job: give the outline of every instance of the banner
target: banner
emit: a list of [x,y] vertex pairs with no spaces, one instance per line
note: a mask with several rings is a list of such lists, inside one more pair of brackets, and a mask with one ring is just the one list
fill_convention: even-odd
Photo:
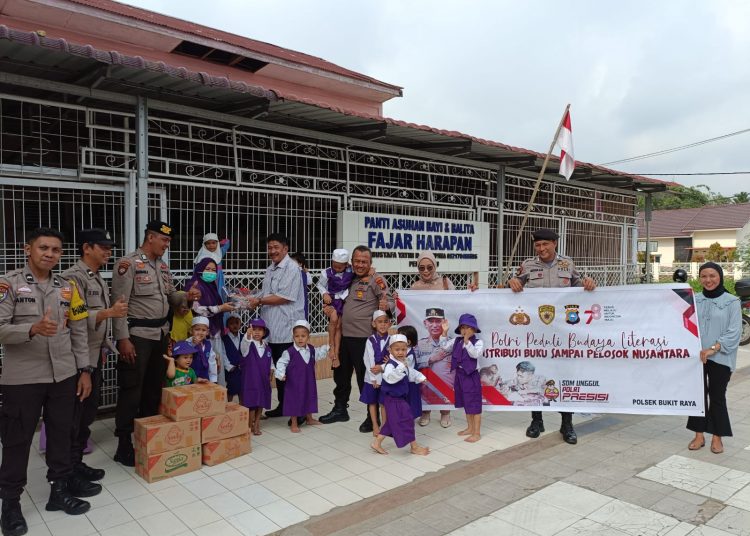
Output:
[[418,367],[429,379],[422,386],[423,409],[452,409],[454,400],[453,384],[455,372],[450,370],[451,355],[440,347],[443,317],[449,322],[449,337],[456,337],[457,320],[462,313],[476,315],[481,332],[478,336],[484,342],[484,352],[478,363],[485,411],[556,411],[680,415],[704,415],[704,406],[702,366],[699,356],[701,345],[692,290],[685,284],[655,284],[597,288],[590,292],[577,288],[526,289],[518,294],[506,289],[485,289],[475,291],[398,291],[398,325],[413,325],[419,333]]
[[488,222],[453,220],[443,218],[385,214],[373,212],[339,211],[337,223],[338,245],[351,251],[359,244],[367,245],[372,251],[373,264],[380,273],[395,272],[416,272],[418,253],[427,250],[432,251],[438,262],[439,271],[444,273],[459,272],[478,272],[487,270],[490,232]]

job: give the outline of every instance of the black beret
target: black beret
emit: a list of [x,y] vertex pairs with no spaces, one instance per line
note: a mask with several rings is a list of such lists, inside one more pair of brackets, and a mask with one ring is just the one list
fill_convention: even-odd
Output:
[[174,235],[174,231],[172,227],[168,223],[156,220],[149,222],[146,227],[146,231],[153,231],[166,236],[171,237]]
[[113,241],[110,233],[104,229],[96,228],[86,229],[77,234],[77,243],[80,247],[84,244],[98,244],[104,246],[114,246],[115,242]]
[[558,241],[559,236],[554,230],[545,228],[535,230],[532,234],[533,241],[547,240],[552,241]]

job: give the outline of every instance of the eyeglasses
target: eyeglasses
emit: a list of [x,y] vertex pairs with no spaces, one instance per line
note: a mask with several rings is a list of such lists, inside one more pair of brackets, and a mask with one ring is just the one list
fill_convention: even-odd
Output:
[[423,272],[428,272],[433,270],[433,267],[430,265],[419,265],[418,267],[418,271]]

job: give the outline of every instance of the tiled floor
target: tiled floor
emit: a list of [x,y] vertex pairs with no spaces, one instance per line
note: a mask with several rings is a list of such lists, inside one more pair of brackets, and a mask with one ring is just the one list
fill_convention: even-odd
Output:
[[[44,458],[34,451],[29,462],[28,485],[21,504],[32,536],[87,536],[91,534],[110,536],[176,536],[195,534],[202,536],[232,536],[270,533],[328,511],[403,485],[426,473],[437,471],[459,460],[473,460],[494,450],[504,449],[527,440],[523,433],[530,417],[527,412],[486,413],[483,422],[483,440],[474,444],[466,443],[455,433],[466,425],[462,412],[453,412],[453,427],[442,429],[437,418],[427,427],[417,429],[417,440],[432,448],[432,453],[426,457],[412,456],[404,449],[398,450],[389,439],[384,445],[391,453],[387,456],[376,455],[369,447],[372,437],[358,432],[357,428],[365,416],[363,404],[353,402],[350,412],[352,418],[348,423],[303,428],[300,434],[289,433],[285,419],[263,420],[263,436],[253,438],[253,453],[234,460],[154,484],[148,484],[135,475],[133,471],[111,461],[117,444],[112,431],[113,419],[96,421],[91,436],[97,447],[85,460],[89,465],[106,469],[103,493],[91,499],[92,508],[86,515],[74,517],[58,512],[46,512],[44,508],[49,493]],[[332,380],[318,381],[321,414],[331,407]],[[547,433],[557,434],[558,414],[547,416]],[[585,420],[590,416],[576,415],[576,423]]]

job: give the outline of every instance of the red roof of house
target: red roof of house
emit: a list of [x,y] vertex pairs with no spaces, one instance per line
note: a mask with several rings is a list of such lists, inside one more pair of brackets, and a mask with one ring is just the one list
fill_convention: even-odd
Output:
[[[691,236],[693,232],[724,229],[739,229],[745,226],[750,220],[750,203],[743,204],[709,205],[704,207],[668,210],[661,210],[653,211],[650,232],[650,237],[682,237]],[[638,216],[638,229],[639,237],[646,237],[644,216],[641,212]]]
[[342,67],[318,57],[274,45],[205,26],[162,14],[128,5],[111,0],[66,0],[69,2],[97,9],[121,16],[130,18],[170,29],[221,42],[262,54],[355,79],[387,87],[396,90],[402,90],[401,86],[393,85]]

